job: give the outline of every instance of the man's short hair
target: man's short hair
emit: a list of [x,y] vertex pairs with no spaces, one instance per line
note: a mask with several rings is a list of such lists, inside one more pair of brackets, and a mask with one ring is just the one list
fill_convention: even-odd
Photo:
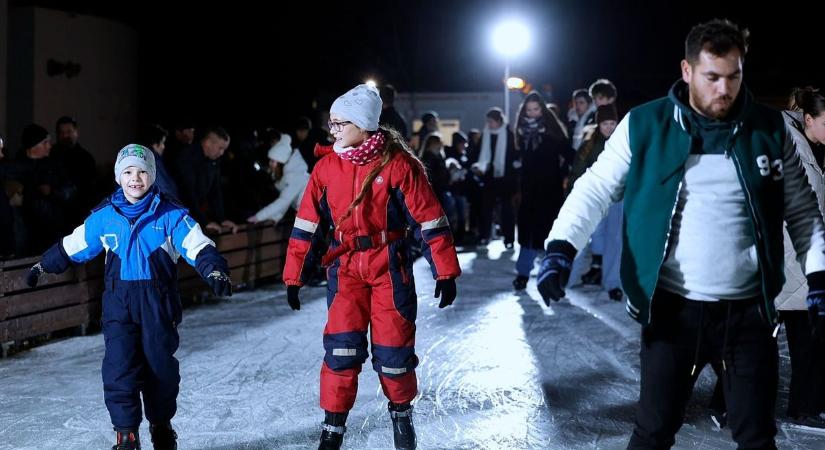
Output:
[[312,128],[312,124],[311,120],[307,117],[303,116],[299,116],[295,121],[295,126],[294,128],[296,131],[301,130],[311,130]]
[[577,89],[573,91],[572,97],[574,100],[578,98],[581,98],[585,100],[589,103],[591,103],[592,99],[587,89],[581,88],[582,89]]
[[219,138],[225,141],[229,141],[230,137],[227,131],[223,128],[219,126],[210,127],[205,130],[203,136],[204,139],[208,137],[210,133],[213,134]]
[[68,124],[72,124],[74,128],[78,127],[77,121],[71,117],[69,116],[62,116],[57,120],[56,125],[56,129],[59,130],[59,128],[63,125]]
[[714,19],[707,22],[696,25],[689,32],[685,40],[685,59],[692,65],[697,63],[701,51],[706,50],[716,56],[724,56],[734,48],[738,48],[743,58],[747,52],[749,33],[748,29],[742,29],[736,24],[726,19]]
[[617,90],[614,84],[609,80],[605,78],[602,78],[595,81],[590,85],[589,90],[589,94],[594,100],[597,95],[602,96],[608,98],[617,98]]
[[168,136],[168,132],[164,128],[157,124],[149,124],[142,129],[137,142],[147,148],[152,148],[152,145],[159,144],[162,140]]
[[396,96],[397,92],[393,85],[389,84],[386,84],[381,86],[379,90],[380,98],[382,99],[383,103],[391,105],[393,104]]

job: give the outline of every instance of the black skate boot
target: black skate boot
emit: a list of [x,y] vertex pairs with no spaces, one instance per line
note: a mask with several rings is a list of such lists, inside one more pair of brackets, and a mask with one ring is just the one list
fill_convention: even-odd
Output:
[[396,450],[412,450],[416,449],[416,435],[412,420],[412,415],[413,407],[409,404],[396,404],[389,402],[388,407],[393,427],[394,443]]
[[155,450],[177,450],[177,442],[176,444],[177,435],[169,422],[156,424],[150,424],[150,428],[151,440]]
[[141,449],[138,430],[116,430],[116,444],[112,448],[112,450],[139,450]]
[[512,282],[513,286],[516,291],[520,291],[526,289],[526,288],[529,278],[521,275],[518,275]]
[[583,284],[588,285],[601,285],[602,273],[601,267],[602,265],[602,255],[597,255],[592,255],[591,266],[588,272],[584,274],[581,278]]
[[348,413],[332,413],[325,410],[325,419],[322,425],[322,431],[318,450],[340,450],[343,440],[343,435],[346,430],[345,424]]

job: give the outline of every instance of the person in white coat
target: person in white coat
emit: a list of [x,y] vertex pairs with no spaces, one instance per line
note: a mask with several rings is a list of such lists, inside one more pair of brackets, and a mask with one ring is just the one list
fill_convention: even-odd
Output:
[[276,186],[280,193],[277,199],[246,220],[250,223],[256,223],[268,220],[278,223],[291,208],[297,211],[302,199],[305,188],[309,180],[308,166],[299,152],[294,150],[291,145],[291,139],[289,135],[284,134],[278,142],[272,146],[268,152],[269,164]]

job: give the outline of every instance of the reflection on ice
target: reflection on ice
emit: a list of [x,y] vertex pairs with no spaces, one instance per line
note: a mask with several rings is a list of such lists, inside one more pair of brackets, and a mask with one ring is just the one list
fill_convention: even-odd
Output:
[[[525,293],[512,292],[513,262],[518,250],[508,253],[499,240],[478,251],[458,255],[465,274],[458,282],[459,294],[454,306],[440,311],[432,294],[434,286],[426,261],[416,261],[415,272],[419,297],[416,350],[421,360],[415,414],[420,449],[559,449],[624,448],[632,428],[633,411],[638,391],[638,325],[627,317],[622,304],[609,301],[604,292],[568,290],[568,299],[544,307],[532,278]],[[283,287],[270,287],[239,294],[228,301],[187,309],[180,329],[182,382],[178,413],[173,422],[181,438],[179,449],[310,449],[316,446],[322,414],[318,406],[319,369],[323,355],[321,336],[325,320],[325,290],[316,287],[303,290],[304,306],[296,313],[287,308]],[[0,362],[0,450],[48,448],[86,449],[111,447],[113,434],[103,402],[100,366],[103,354],[102,335],[56,341]],[[384,395],[368,361],[361,374],[358,398],[348,424],[345,449],[391,449],[392,440]],[[728,431],[715,431],[704,411],[714,381],[706,373],[701,376],[675,449],[733,448]],[[778,437],[780,448],[823,449],[821,437],[784,429]],[[147,424],[141,428],[145,448],[151,448]],[[787,359],[783,359],[783,381],[787,384]]]

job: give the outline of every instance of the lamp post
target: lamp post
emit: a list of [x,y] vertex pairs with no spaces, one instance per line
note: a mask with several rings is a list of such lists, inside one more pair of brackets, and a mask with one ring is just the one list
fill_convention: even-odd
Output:
[[510,64],[511,59],[524,53],[528,48],[530,44],[530,32],[526,24],[520,21],[513,19],[509,19],[499,23],[494,29],[492,35],[492,45],[496,52],[504,57],[505,61],[505,69],[503,82],[504,86],[504,114],[508,121],[510,105],[509,96]]

